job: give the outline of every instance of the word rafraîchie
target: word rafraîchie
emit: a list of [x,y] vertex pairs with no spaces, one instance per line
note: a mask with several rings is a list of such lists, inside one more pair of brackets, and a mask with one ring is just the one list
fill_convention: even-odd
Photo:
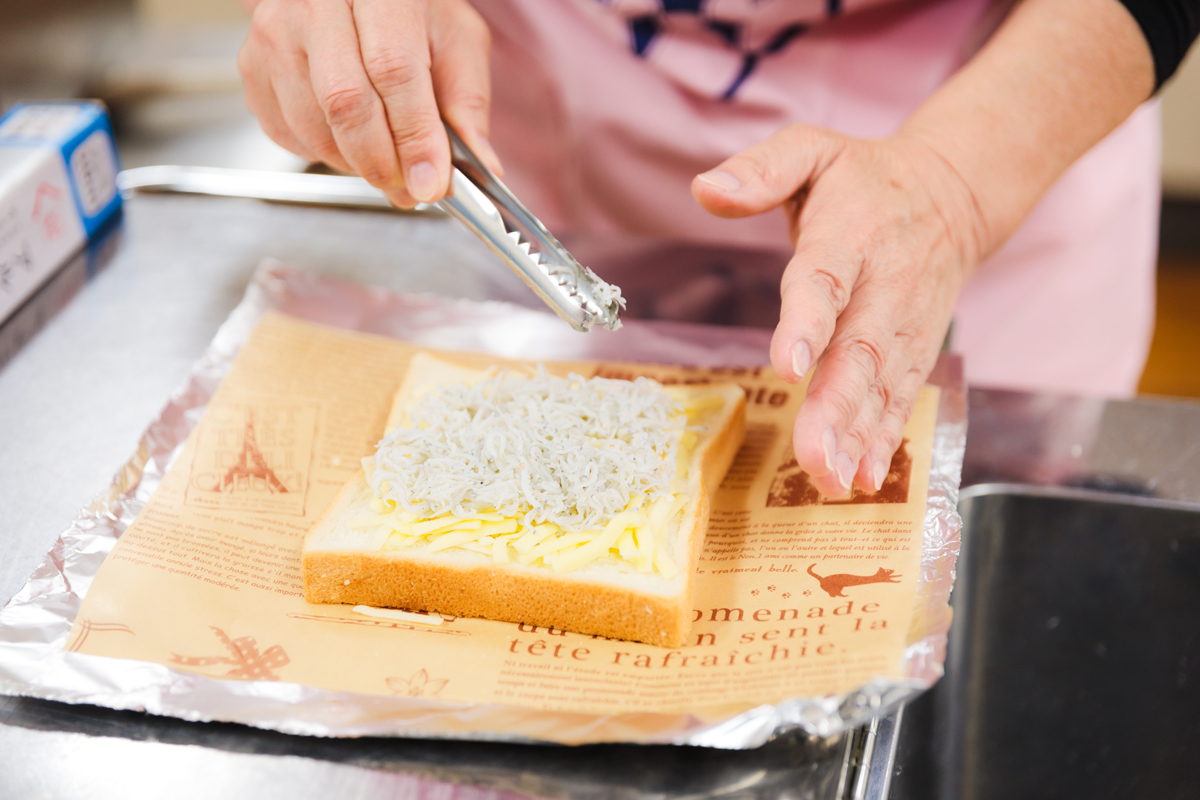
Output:
[[632,381],[580,377],[554,378],[540,364],[534,377],[502,373],[469,386],[459,383],[442,386],[420,398],[410,413],[410,426],[395,428],[381,440],[368,476],[377,497],[392,501],[422,519],[449,512],[462,518],[495,513],[531,525],[549,522],[571,532],[600,529],[637,499],[649,504],[667,494],[676,470],[675,450],[687,419],[682,409],[657,382],[642,377]]

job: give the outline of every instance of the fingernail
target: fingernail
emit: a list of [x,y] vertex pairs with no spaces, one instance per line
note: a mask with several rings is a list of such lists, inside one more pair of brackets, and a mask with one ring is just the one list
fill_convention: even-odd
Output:
[[849,455],[843,452],[839,452],[836,457],[837,473],[839,481],[844,490],[849,490],[855,473],[855,466]]
[[397,208],[405,210],[411,210],[415,207],[415,203],[409,195],[403,193],[394,192],[386,194],[390,203]]
[[437,190],[437,172],[433,165],[428,162],[420,162],[409,169],[406,178],[406,187],[410,195],[423,202],[428,202],[432,200]]
[[875,488],[876,492],[880,491],[889,471],[888,465],[881,460],[875,460],[873,467],[873,473]]
[[832,428],[828,426],[823,432],[821,437],[822,447],[824,453],[826,469],[831,472],[834,470],[834,457],[836,449],[836,437]]
[[804,341],[798,341],[792,346],[791,353],[791,364],[793,372],[797,379],[803,379],[807,373],[811,364],[811,352],[809,347]]
[[722,170],[713,170],[700,174],[698,177],[702,180],[729,192],[735,191],[741,188],[741,182],[732,174]]

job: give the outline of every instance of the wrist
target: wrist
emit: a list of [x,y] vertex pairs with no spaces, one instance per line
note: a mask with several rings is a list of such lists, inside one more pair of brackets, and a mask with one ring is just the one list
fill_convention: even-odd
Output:
[[980,261],[994,249],[993,228],[977,193],[960,170],[932,137],[920,129],[912,129],[906,126],[890,138],[892,145],[904,151],[915,172],[915,178],[925,191],[943,224],[948,242],[956,255],[961,277],[965,282]]
[[1088,0],[1027,0],[1016,5],[986,45],[962,68],[920,106],[905,123],[895,138],[922,143],[960,180],[948,193],[970,197],[976,262],[993,252],[1013,233],[1049,187],[1078,158],[1124,120],[1144,100],[1153,85],[1153,64],[1139,27],[1120,3]]

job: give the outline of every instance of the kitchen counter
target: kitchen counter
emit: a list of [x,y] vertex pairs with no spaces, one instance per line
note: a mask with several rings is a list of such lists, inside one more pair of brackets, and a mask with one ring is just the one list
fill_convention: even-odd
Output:
[[[10,322],[0,334],[0,418],[0,600],[15,594],[77,511],[101,490],[239,299],[257,264],[265,256],[343,280],[476,299],[500,299],[536,308],[539,301],[478,242],[448,220],[382,212],[353,212],[201,197],[139,196],[128,201],[124,218],[98,251],[70,266],[26,311],[18,332]],[[834,797],[847,741],[786,736],[752,753],[716,753],[688,748],[553,748],[380,740],[314,740],[220,724],[201,724],[43,701],[0,698],[0,796],[68,797],[251,796],[258,798],[389,796],[413,791],[496,798],[506,792],[547,796],[679,796]],[[1200,511],[1200,405],[1162,400],[1119,402],[973,389],[964,485],[1007,484],[1134,498],[1160,506]],[[890,773],[893,718],[883,725],[873,764]],[[885,775],[877,775],[866,796],[883,796]]]

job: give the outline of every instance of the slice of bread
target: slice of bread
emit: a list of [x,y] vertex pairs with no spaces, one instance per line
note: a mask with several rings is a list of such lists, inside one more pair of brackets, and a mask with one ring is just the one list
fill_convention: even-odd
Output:
[[[499,563],[487,554],[459,548],[430,551],[425,540],[399,550],[383,550],[389,530],[354,527],[354,521],[370,513],[375,495],[363,472],[348,483],[306,536],[303,551],[303,571],[306,599],[312,603],[358,604],[440,612],[456,616],[511,621],[672,647],[685,643],[692,617],[693,577],[707,526],[710,496],[721,482],[744,438],[745,392],[734,384],[666,387],[678,402],[693,409],[688,418],[699,436],[687,457],[683,509],[667,525],[660,545],[678,570],[670,579],[659,572],[640,572],[633,564],[610,553],[572,571],[559,572],[541,564]],[[486,374],[420,354],[415,357],[394,402],[386,429],[408,422],[408,410],[422,394],[444,384],[460,381],[470,384]]]

